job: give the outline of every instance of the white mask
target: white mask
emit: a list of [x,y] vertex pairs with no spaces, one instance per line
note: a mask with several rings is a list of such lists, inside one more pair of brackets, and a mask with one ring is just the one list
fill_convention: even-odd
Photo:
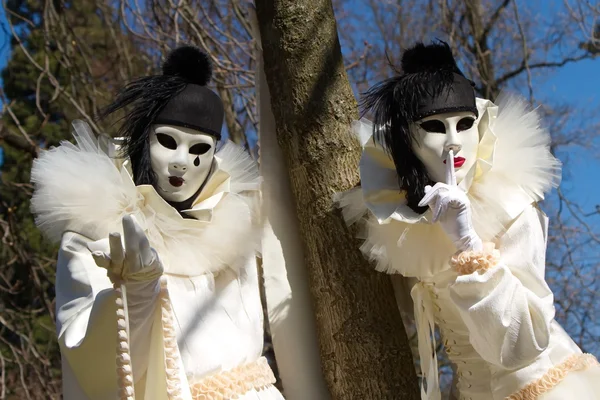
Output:
[[214,137],[196,130],[177,126],[160,124],[152,126],[150,137],[150,148],[151,166],[157,178],[156,189],[160,196],[170,202],[182,202],[192,197],[205,182],[210,172],[215,152],[216,142]]
[[415,140],[413,147],[414,152],[423,163],[431,179],[436,182],[445,182],[446,168],[445,161],[449,150],[454,150],[454,164],[457,183],[461,182],[476,161],[479,139],[479,135],[477,126],[478,122],[473,112],[465,112],[454,112],[432,115],[415,122],[411,127]]

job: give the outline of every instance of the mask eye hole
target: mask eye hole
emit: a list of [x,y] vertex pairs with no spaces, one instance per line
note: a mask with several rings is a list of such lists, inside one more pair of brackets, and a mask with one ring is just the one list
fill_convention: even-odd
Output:
[[177,144],[174,138],[168,135],[160,133],[157,133],[156,136],[159,143],[164,147],[168,149],[174,150],[177,148]]
[[462,118],[457,124],[457,131],[464,131],[470,129],[473,125],[475,121],[476,120],[470,117],[465,117],[467,118]]
[[189,149],[189,153],[192,154],[197,155],[201,155],[206,153],[210,150],[212,146],[210,144],[204,143],[199,143],[194,145]]
[[430,120],[428,121],[422,122],[420,125],[421,128],[428,132],[437,133],[446,133],[446,129],[444,124],[442,121],[436,120]]

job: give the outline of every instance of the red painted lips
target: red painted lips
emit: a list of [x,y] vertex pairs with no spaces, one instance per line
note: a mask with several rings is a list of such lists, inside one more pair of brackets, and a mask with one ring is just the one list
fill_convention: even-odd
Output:
[[176,187],[180,187],[184,183],[184,179],[180,177],[170,176],[169,178],[169,182],[172,186]]
[[[457,168],[461,167],[464,163],[465,163],[466,159],[462,157],[455,157],[454,160],[454,167]],[[446,164],[446,160],[444,160],[443,163]]]

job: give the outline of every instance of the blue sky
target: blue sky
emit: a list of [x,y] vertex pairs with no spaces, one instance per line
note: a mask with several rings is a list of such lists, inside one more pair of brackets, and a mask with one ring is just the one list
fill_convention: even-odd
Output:
[[[598,74],[600,70],[600,56],[592,60],[587,60],[566,66],[553,74],[538,86],[536,90],[539,98],[553,98],[575,104],[584,112],[590,113],[598,123],[600,116],[600,78]],[[578,148],[572,148],[569,152],[568,157],[561,156],[564,165],[562,190],[579,203],[586,211],[591,212],[596,205],[600,205],[600,185],[593,182],[599,182],[598,175],[600,171],[600,152],[585,151]],[[590,135],[596,135],[596,149],[600,149],[600,132],[590,132]]]
[[[540,99],[554,99],[568,103],[573,103],[585,113],[591,113],[598,123],[600,116],[600,79],[597,74],[600,69],[600,56],[593,60],[587,60],[566,66],[544,79],[544,82],[535,83],[536,97]],[[564,164],[562,190],[584,207],[589,212],[593,211],[594,207],[600,203],[600,185],[592,183],[599,181],[597,175],[600,170],[600,152],[595,152],[584,150],[574,147],[566,154],[559,155]],[[590,132],[590,135],[596,135],[596,149],[600,149],[600,132]]]

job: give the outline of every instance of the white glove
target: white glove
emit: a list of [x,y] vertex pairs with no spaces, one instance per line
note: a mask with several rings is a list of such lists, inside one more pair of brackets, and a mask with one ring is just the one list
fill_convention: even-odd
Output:
[[450,237],[456,247],[460,251],[483,251],[483,245],[481,240],[473,228],[470,203],[466,193],[456,185],[456,178],[454,172],[454,167],[453,152],[450,150],[446,163],[447,174],[446,183],[438,182],[432,187],[428,185],[425,188],[425,195],[419,203],[419,206],[429,206],[433,214],[432,223],[439,221],[447,235]]
[[92,253],[94,260],[98,266],[107,269],[109,277],[113,283],[123,282],[148,282],[158,280],[164,271],[163,267],[156,252],[150,246],[149,240],[141,228],[129,214],[122,219],[123,229],[124,249],[121,240],[121,235],[117,232],[111,233],[108,239],[90,243],[88,247]]

